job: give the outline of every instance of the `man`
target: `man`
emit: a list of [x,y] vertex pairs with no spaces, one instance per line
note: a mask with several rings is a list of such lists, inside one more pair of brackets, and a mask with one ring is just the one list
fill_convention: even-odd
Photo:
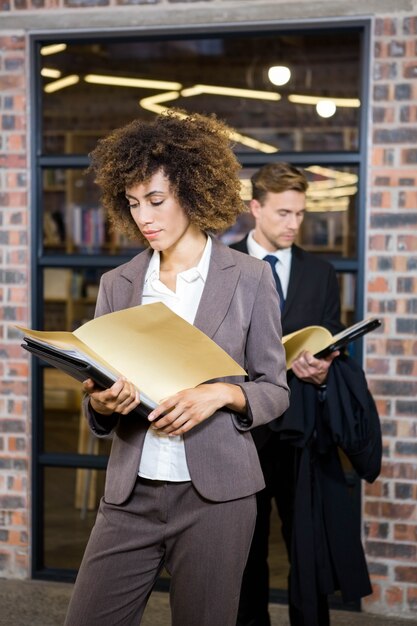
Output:
[[[336,474],[342,490],[344,480],[337,456],[336,435],[329,429],[319,429],[320,451],[318,455],[316,412],[331,403],[333,413],[339,413],[339,390],[346,387],[352,377],[363,393],[360,399],[354,398],[352,402],[366,423],[366,433],[360,442],[351,440],[338,443],[349,454],[365,441],[366,452],[356,468],[359,474],[368,480],[374,480],[379,471],[380,455],[380,435],[378,418],[362,373],[348,357],[339,358],[339,351],[321,360],[304,351],[294,360],[288,379],[292,392],[289,409],[283,419],[252,431],[264,473],[266,488],[257,494],[258,517],[251,549],[243,579],[237,626],[269,626],[268,602],[269,594],[268,547],[271,501],[275,500],[282,525],[282,533],[291,565],[289,581],[289,610],[291,626],[326,626],[329,622],[327,595],[337,588],[342,589],[343,598],[360,597],[371,592],[360,540],[357,536],[346,542],[356,560],[358,588],[351,589],[349,581],[344,581],[344,571],[333,574],[331,563],[341,543],[336,535],[340,519],[323,522],[320,511],[326,509],[326,494],[330,494],[323,466],[331,457],[331,481]],[[271,163],[258,170],[252,178],[253,191],[250,209],[255,219],[255,227],[246,238],[231,247],[266,261],[271,265],[280,299],[283,336],[309,325],[323,325],[333,334],[341,330],[339,289],[336,274],[331,264],[301,249],[295,241],[304,217],[308,183],[303,171],[287,163]],[[326,385],[333,370],[347,379],[338,386],[334,381],[327,390]],[[331,549],[322,551],[320,546],[325,522],[331,528],[323,543]],[[349,555],[343,555],[338,559],[345,568],[350,566]],[[324,575],[317,563],[321,558],[328,565]],[[320,491],[312,486],[315,479]],[[331,364],[341,362],[336,368]],[[321,460],[314,465],[316,457]]]

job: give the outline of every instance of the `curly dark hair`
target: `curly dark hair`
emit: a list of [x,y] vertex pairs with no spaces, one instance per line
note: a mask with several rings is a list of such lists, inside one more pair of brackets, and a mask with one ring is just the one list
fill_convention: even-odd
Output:
[[213,115],[188,114],[178,109],[173,109],[166,114],[158,115],[151,123],[138,119],[121,128],[117,129],[99,141],[95,149],[90,153],[91,163],[87,171],[93,173],[102,193],[102,203],[108,214],[112,227],[120,228],[131,236],[137,237],[146,244],[131,216],[128,202],[125,196],[126,188],[146,182],[157,171],[162,170],[169,181],[171,189],[192,223],[196,224],[203,231],[219,232],[235,223],[237,216],[247,210],[240,196],[240,182],[238,174],[241,168],[231,148],[230,134],[231,129]]

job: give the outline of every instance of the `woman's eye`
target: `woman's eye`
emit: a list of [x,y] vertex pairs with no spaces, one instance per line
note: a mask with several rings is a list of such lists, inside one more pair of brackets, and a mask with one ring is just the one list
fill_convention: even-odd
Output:
[[139,207],[139,203],[135,203],[133,204],[129,204],[129,208],[130,210],[135,209]]
[[158,206],[162,204],[163,200],[159,200],[157,201],[153,201],[151,202],[152,206]]

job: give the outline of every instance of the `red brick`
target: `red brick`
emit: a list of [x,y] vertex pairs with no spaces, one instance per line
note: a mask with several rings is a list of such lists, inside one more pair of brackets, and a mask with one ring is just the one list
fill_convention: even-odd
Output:
[[383,483],[380,481],[376,481],[372,484],[366,483],[365,484],[364,488],[366,496],[373,497],[379,497],[383,495]]
[[394,539],[398,541],[402,541],[415,542],[417,543],[417,525],[411,524],[400,523],[396,523],[394,526]]
[[370,281],[369,280],[368,287],[368,291],[371,292],[376,292],[383,293],[391,290],[390,289],[390,288],[388,280],[382,277],[377,277]]
[[365,605],[371,605],[381,600],[381,585],[375,583],[373,579],[372,581],[372,594],[362,599],[362,603]]
[[394,568],[395,581],[400,582],[405,582],[411,584],[417,584],[417,567],[405,566],[398,566]]
[[406,590],[406,599],[408,604],[413,612],[414,613],[416,613],[417,609],[417,587],[413,588],[408,587]]
[[385,518],[396,520],[407,520],[411,518],[415,515],[416,511],[416,504],[407,504],[388,502],[381,502],[381,515]]
[[403,601],[404,593],[402,588],[398,587],[391,587],[385,590],[385,598],[388,605],[389,606],[397,605],[401,605]]

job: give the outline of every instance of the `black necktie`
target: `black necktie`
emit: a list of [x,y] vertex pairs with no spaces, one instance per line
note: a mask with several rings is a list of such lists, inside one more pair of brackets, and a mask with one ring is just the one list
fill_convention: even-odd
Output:
[[275,280],[277,291],[279,295],[280,301],[280,308],[282,312],[285,302],[284,296],[280,280],[278,274],[276,270],[276,264],[278,260],[274,255],[268,255],[263,258],[263,260],[269,263],[272,269],[273,275]]

